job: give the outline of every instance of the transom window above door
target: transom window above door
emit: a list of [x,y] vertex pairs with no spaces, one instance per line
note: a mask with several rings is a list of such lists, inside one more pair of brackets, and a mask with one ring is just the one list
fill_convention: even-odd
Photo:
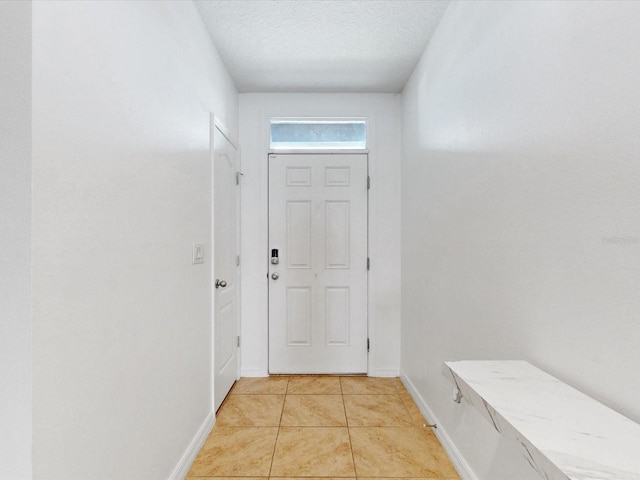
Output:
[[270,119],[270,150],[363,150],[367,148],[366,136],[367,124],[365,119]]

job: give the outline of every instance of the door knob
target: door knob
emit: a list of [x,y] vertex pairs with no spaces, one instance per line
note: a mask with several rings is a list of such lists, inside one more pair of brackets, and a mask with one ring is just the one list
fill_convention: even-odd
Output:
[[215,288],[217,289],[221,287],[224,288],[227,286],[227,281],[223,280],[216,279]]
[[279,278],[279,274],[277,272],[273,272],[275,273],[272,273],[271,277],[273,280],[277,280]]

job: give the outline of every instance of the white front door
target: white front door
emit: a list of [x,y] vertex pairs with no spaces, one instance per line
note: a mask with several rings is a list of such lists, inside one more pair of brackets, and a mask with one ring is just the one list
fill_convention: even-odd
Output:
[[269,159],[269,320],[269,373],[367,373],[367,154],[270,154]]
[[238,268],[236,262],[238,247],[238,209],[237,176],[239,160],[238,150],[217,125],[213,125],[213,186],[214,216],[213,220],[214,264],[212,275],[214,310],[213,332],[214,338],[213,366],[214,374],[214,410],[217,410],[238,377],[237,337],[238,299]]

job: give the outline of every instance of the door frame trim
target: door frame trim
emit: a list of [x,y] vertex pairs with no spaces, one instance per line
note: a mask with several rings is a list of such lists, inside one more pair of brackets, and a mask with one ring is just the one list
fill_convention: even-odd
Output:
[[[369,149],[349,149],[315,150],[307,149],[293,150],[289,149],[287,150],[267,150],[267,207],[266,211],[267,219],[267,232],[265,254],[266,275],[268,280],[269,275],[270,239],[270,214],[269,204],[270,194],[269,190],[270,186],[270,178],[269,159],[270,155],[365,155],[367,158],[367,176],[371,176],[370,153]],[[375,342],[371,341],[373,336],[373,330],[372,326],[373,318],[373,313],[371,293],[371,277],[370,273],[371,269],[367,267],[366,274],[366,294],[367,306],[366,310],[367,337],[366,339],[368,347],[367,352],[367,376],[375,376],[374,367],[374,354]],[[366,250],[367,258],[370,258],[371,246],[371,198],[370,193],[371,187],[367,188],[366,213],[366,230],[367,234],[366,245]],[[267,280],[266,284],[267,294],[267,361],[266,370],[268,376],[270,369],[269,363],[270,355],[269,335],[270,321],[269,294],[270,282]]]
[[[215,347],[215,297],[214,292],[215,278],[215,247],[214,243],[215,237],[215,208],[214,201],[215,195],[214,188],[215,184],[214,171],[214,153],[215,149],[214,138],[216,128],[238,152],[238,168],[241,172],[241,150],[239,142],[234,138],[221,120],[215,116],[214,112],[210,112],[210,135],[209,150],[210,178],[211,186],[209,203],[210,207],[210,243],[209,260],[210,272],[209,295],[211,308],[210,317],[210,324],[211,332],[210,336],[211,348],[210,367],[211,365],[210,384],[211,406],[215,421]],[[241,320],[241,268],[237,265],[236,272],[236,333],[240,336]],[[236,217],[237,242],[236,251],[239,256],[241,245],[241,200],[240,187],[236,191],[237,210]],[[237,381],[241,374],[241,347],[237,347],[236,357],[237,363]]]

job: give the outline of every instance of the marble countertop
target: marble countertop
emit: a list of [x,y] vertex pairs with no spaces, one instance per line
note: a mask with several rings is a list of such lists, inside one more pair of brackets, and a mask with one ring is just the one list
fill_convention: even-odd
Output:
[[444,363],[443,373],[460,391],[465,398],[490,421],[497,431],[518,447],[531,465],[545,480],[640,480],[640,425],[537,368],[524,361],[458,361]]

